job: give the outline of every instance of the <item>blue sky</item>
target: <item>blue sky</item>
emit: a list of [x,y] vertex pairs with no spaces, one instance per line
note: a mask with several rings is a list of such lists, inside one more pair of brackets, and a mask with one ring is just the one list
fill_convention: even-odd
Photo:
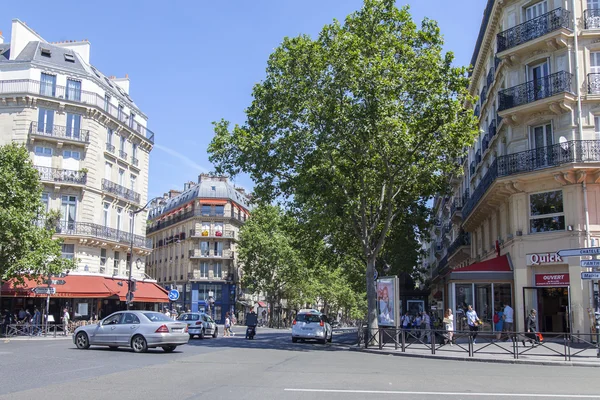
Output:
[[[205,151],[213,135],[211,122],[222,118],[241,124],[244,120],[244,109],[250,104],[252,87],[264,77],[267,58],[286,36],[308,34],[315,37],[324,25],[345,16],[361,7],[363,0],[258,0],[132,1],[42,1],[3,1],[0,23],[6,41],[10,41],[10,25],[13,17],[24,21],[48,41],[77,40],[88,39],[91,43],[91,62],[105,74],[121,77],[128,73],[131,80],[130,93],[135,102],[149,117],[148,127],[155,132],[155,146],[151,154],[149,197],[160,195],[172,188],[180,188],[186,180],[196,180],[199,173],[213,170]],[[437,20],[446,42],[446,49],[455,52],[457,64],[466,65],[470,62],[486,0],[407,0],[398,2],[399,7],[409,3],[414,20],[420,21],[425,17]],[[246,177],[238,177],[235,183],[250,189],[253,183]]]

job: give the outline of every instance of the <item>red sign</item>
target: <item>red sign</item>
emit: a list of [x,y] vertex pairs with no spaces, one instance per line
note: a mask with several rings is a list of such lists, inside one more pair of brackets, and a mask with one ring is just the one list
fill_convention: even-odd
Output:
[[568,273],[560,273],[558,274],[535,274],[535,286],[569,286],[570,281]]

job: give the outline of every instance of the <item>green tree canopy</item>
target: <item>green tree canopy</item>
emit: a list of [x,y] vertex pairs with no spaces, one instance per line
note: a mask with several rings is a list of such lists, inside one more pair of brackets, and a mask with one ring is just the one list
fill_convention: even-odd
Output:
[[285,39],[268,60],[266,78],[253,88],[253,101],[246,111],[247,120],[243,126],[230,127],[227,121],[215,123],[215,136],[209,147],[210,158],[219,171],[234,175],[240,172],[248,173],[254,181],[257,199],[268,201],[278,198],[312,223],[320,226],[320,232],[333,238],[342,233],[347,239],[334,241],[341,251],[358,249],[365,264],[369,326],[377,327],[376,299],[373,278],[376,261],[397,219],[434,194],[444,189],[447,174],[458,171],[456,160],[473,141],[476,133],[476,118],[463,105],[473,101],[467,91],[468,82],[467,69],[453,66],[453,53],[443,53],[443,40],[436,22],[425,18],[419,29],[413,21],[407,7],[398,10],[394,0],[365,0],[363,8],[347,17],[343,24],[337,21],[324,27],[317,39],[304,35]]
[[22,282],[25,277],[37,279],[45,277],[50,273],[55,274],[73,266],[72,261],[61,258],[61,241],[52,239],[53,231],[46,229],[45,224],[40,224],[36,221],[43,221],[45,217],[41,199],[42,189],[39,178],[39,174],[30,161],[27,149],[21,145],[11,143],[0,148],[0,280],[4,281],[14,279],[18,282]]

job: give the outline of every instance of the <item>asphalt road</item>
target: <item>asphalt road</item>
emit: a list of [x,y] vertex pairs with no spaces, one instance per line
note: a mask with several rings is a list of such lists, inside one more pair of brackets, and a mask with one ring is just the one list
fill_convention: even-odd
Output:
[[347,350],[352,335],[335,335],[333,344],[291,343],[289,330],[260,329],[254,341],[244,340],[241,326],[236,337],[200,340],[196,339],[169,355],[158,350],[139,355],[125,349],[113,351],[100,348],[78,351],[70,340],[44,340],[0,341],[0,399],[14,400],[27,399],[178,399],[354,399],[489,399],[600,399],[600,392],[597,388],[598,368],[515,365],[409,358],[360,353]]

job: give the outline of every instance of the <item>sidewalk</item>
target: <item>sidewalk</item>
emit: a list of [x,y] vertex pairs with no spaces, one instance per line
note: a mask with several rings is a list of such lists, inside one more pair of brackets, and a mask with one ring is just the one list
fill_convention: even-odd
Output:
[[14,336],[8,337],[0,336],[0,341],[7,343],[13,341],[40,341],[59,340],[63,340],[67,339],[72,340],[72,334],[65,336],[61,334],[57,334],[56,338],[52,335],[46,336],[24,336],[22,335],[18,336]]
[[596,349],[590,348],[584,344],[567,346],[559,342],[545,342],[539,345],[533,346],[527,342],[527,347],[523,347],[521,342],[517,342],[516,353],[518,357],[516,359],[512,342],[494,342],[486,341],[482,342],[478,341],[473,347],[473,356],[469,355],[469,346],[467,342],[457,343],[452,346],[435,344],[435,354],[433,354],[431,346],[418,342],[407,343],[404,353],[401,348],[395,349],[394,343],[386,343],[380,351],[378,345],[369,346],[366,350],[364,347],[352,346],[349,350],[376,354],[458,361],[491,362],[497,363],[566,366],[593,367],[600,367],[600,358],[597,358]]

